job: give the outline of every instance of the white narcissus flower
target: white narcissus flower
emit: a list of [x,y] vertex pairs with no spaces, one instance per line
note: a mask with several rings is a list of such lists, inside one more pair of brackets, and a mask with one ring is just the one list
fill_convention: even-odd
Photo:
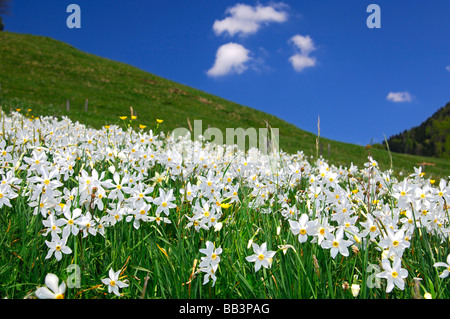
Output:
[[303,213],[300,217],[298,221],[294,220],[289,220],[290,227],[293,234],[294,235],[298,235],[298,239],[300,243],[303,243],[307,241],[308,237],[308,232],[310,232],[310,227],[311,223],[307,222],[309,221],[309,217],[307,214]]
[[442,262],[438,262],[433,265],[435,267],[445,267],[444,271],[439,275],[440,278],[444,278],[448,277],[448,276],[450,272],[450,254],[449,254],[446,259],[447,263]]
[[268,268],[271,266],[272,260],[276,252],[274,251],[268,251],[267,249],[267,245],[268,244],[264,243],[260,246],[255,243],[252,243],[254,254],[250,256],[246,257],[246,260],[250,262],[255,262],[255,272],[257,272],[261,267],[262,266],[266,268]]
[[45,283],[46,287],[40,287],[36,290],[35,295],[40,299],[64,299],[64,294],[66,289],[66,285],[63,281],[60,285],[58,285],[59,281],[58,277],[55,275],[51,273],[50,273],[46,275],[45,279]]
[[382,266],[384,271],[375,275],[379,278],[387,279],[387,283],[386,292],[388,293],[392,291],[395,286],[404,291],[405,283],[404,279],[408,276],[407,270],[401,267],[401,258],[396,258],[393,263],[392,268],[389,259],[386,258],[382,260]]
[[401,229],[396,232],[394,232],[391,228],[387,228],[387,234],[389,235],[379,242],[380,247],[381,247],[385,249],[389,249],[390,256],[395,254],[397,257],[401,257],[405,249],[410,247],[410,242],[405,240],[405,235],[403,230]]
[[221,247],[215,248],[215,246],[211,241],[207,241],[206,244],[206,249],[200,249],[199,251],[204,254],[206,255],[206,257],[202,257],[201,260],[199,267],[204,267],[210,264],[215,265],[219,263],[220,261],[220,256],[218,256],[222,253],[222,249]]
[[67,241],[67,237],[64,237],[60,239],[58,235],[54,234],[56,235],[52,236],[52,240],[50,241],[45,241],[46,245],[48,246],[49,250],[45,258],[45,259],[49,259],[54,253],[56,259],[59,261],[62,259],[62,253],[67,254],[71,254],[72,250],[66,245]]
[[206,267],[200,268],[200,272],[201,271],[205,273],[203,284],[203,285],[207,284],[210,280],[210,278],[213,282],[212,286],[213,288],[217,279],[217,278],[215,274],[219,265],[217,264],[208,264]]
[[349,254],[348,247],[352,245],[352,241],[343,239],[343,229],[341,228],[336,231],[336,236],[331,233],[327,231],[326,236],[327,239],[322,242],[321,246],[325,249],[330,249],[330,253],[332,258],[335,258],[338,253],[339,253],[343,256],[347,257]]
[[120,270],[116,272],[114,272],[112,268],[109,271],[109,278],[105,278],[101,280],[104,284],[108,286],[108,291],[109,293],[113,292],[115,294],[120,297],[119,288],[123,288],[128,287],[128,285],[121,281],[119,279]]
[[172,201],[176,199],[173,195],[173,191],[172,189],[167,192],[167,193],[161,188],[159,189],[160,195],[159,197],[154,199],[153,201],[154,205],[157,205],[158,207],[156,211],[157,214],[161,213],[159,212],[164,212],[167,217],[169,214],[169,209],[171,209],[177,207]]

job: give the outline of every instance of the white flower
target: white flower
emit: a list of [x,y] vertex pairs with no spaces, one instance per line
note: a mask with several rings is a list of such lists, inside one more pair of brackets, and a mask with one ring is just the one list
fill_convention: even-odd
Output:
[[171,201],[175,200],[172,189],[167,192],[167,194],[161,187],[159,190],[160,194],[161,195],[153,200],[154,205],[157,205],[158,207],[156,211],[157,214],[161,213],[159,212],[164,212],[168,217],[169,213],[169,209],[175,208],[177,206]]
[[360,291],[360,285],[356,284],[352,284],[351,289],[351,290],[353,297],[357,297]]
[[115,294],[120,297],[119,288],[123,288],[128,287],[128,285],[121,281],[119,281],[119,277],[120,271],[114,272],[112,268],[109,271],[109,278],[105,278],[101,280],[104,284],[108,286],[108,291],[109,293],[113,292]]
[[386,293],[390,293],[395,286],[402,290],[404,289],[405,283],[404,279],[408,276],[407,270],[401,267],[401,258],[396,258],[393,263],[392,268],[389,259],[386,258],[382,260],[382,266],[384,271],[375,275],[379,278],[383,278],[387,279],[387,284]]
[[220,256],[219,256],[222,252],[222,248],[220,247],[219,246],[216,250],[214,245],[211,241],[207,241],[206,244],[206,249],[200,249],[199,251],[207,256],[201,258],[201,264],[200,262],[199,267],[204,267],[211,264],[211,265],[215,265],[219,263],[220,261]]
[[334,235],[327,231],[326,235],[326,239],[322,242],[321,247],[325,249],[330,249],[330,253],[333,259],[334,258],[335,258],[338,252],[343,256],[347,257],[349,255],[348,246],[352,246],[352,242],[348,240],[344,240],[343,237],[343,230],[344,229],[340,228],[336,231],[336,235]]
[[216,264],[210,264],[205,267],[201,268],[200,267],[200,271],[205,272],[204,281],[203,280],[203,285],[207,284],[212,278],[213,282],[212,286],[213,288],[217,279],[216,274],[215,276],[218,266],[220,265]]
[[298,239],[300,243],[303,243],[307,241],[308,237],[308,233],[311,233],[312,229],[311,229],[314,225],[314,221],[313,223],[309,222],[309,218],[307,214],[303,213],[300,217],[298,221],[293,220],[289,220],[290,227],[293,234],[294,235],[298,235]]
[[51,273],[50,273],[46,275],[45,280],[45,285],[48,287],[41,287],[36,290],[35,295],[40,299],[64,299],[64,294],[66,289],[66,285],[63,281],[59,286],[58,284],[59,280],[57,276]]
[[64,237],[61,239],[56,234],[52,237],[52,241],[45,241],[46,245],[50,248],[45,259],[49,259],[54,253],[56,259],[59,261],[62,259],[62,253],[67,254],[71,254],[72,252],[71,248],[67,246],[66,247],[67,237],[62,236]]
[[385,249],[389,249],[389,253],[390,255],[394,255],[394,254],[398,257],[402,256],[403,252],[406,248],[410,247],[410,242],[406,241],[404,238],[404,231],[402,230],[395,232],[390,228],[387,228],[387,230],[388,236],[381,241],[379,245],[383,248]]
[[267,245],[268,244],[264,243],[260,246],[255,243],[252,243],[254,254],[250,256],[246,257],[246,260],[250,262],[255,262],[255,272],[257,272],[261,267],[262,266],[266,268],[268,268],[271,266],[272,260],[276,252],[274,251],[268,251],[267,249]]
[[450,254],[449,254],[446,259],[447,263],[442,262],[438,262],[433,265],[435,267],[443,267],[447,268],[445,269],[444,270],[439,277],[442,278],[447,278],[450,272]]

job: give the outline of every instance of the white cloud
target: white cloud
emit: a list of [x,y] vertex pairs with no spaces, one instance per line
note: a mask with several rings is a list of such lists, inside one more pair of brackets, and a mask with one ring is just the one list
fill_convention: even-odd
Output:
[[295,54],[288,59],[291,63],[295,71],[300,72],[306,68],[314,66],[316,63],[316,59],[311,57],[300,54]]
[[446,69],[449,73],[450,72],[450,65],[446,67]]
[[294,36],[289,40],[293,43],[298,47],[303,55],[307,55],[312,52],[315,48],[313,41],[308,34],[306,37],[298,34]]
[[313,41],[310,36],[303,36],[298,34],[290,38],[288,42],[292,43],[300,52],[300,53],[295,54],[289,58],[289,62],[290,61],[295,71],[300,72],[306,68],[315,66],[317,61],[314,57],[310,57],[309,54],[316,49]]
[[241,45],[236,43],[231,42],[223,45],[218,48],[214,65],[207,71],[207,75],[213,77],[223,76],[228,74],[235,73],[239,74],[243,72],[247,69],[246,62],[250,60],[249,51]]
[[398,103],[401,102],[411,102],[412,98],[409,92],[390,92],[387,97],[387,100]]
[[216,20],[213,25],[213,29],[217,36],[223,33],[227,33],[232,36],[239,33],[243,35],[252,34],[258,31],[262,24],[266,24],[271,22],[275,22],[279,23],[287,21],[287,13],[281,9],[286,5],[278,4],[263,6],[260,5],[254,6],[243,4],[236,4],[236,5],[226,10],[226,13],[230,15],[222,20]]

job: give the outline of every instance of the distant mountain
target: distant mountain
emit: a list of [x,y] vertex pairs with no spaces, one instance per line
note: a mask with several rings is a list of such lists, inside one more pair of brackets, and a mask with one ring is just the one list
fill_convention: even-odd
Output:
[[450,159],[450,101],[420,125],[411,129],[402,132],[387,139],[390,150],[394,152],[442,158],[446,159]]

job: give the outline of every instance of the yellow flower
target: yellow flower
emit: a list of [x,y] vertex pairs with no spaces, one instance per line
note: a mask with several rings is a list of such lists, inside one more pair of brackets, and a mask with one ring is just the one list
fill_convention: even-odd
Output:
[[108,129],[110,128],[110,125],[105,125],[105,128]]
[[19,108],[17,108],[16,111],[19,112],[22,110]]
[[137,119],[137,116],[131,116],[132,121],[133,120]]
[[223,203],[219,205],[221,206],[221,207],[225,209],[229,208],[231,205],[230,203]]
[[139,124],[139,128],[144,129],[146,128],[146,125]]
[[123,120],[127,119],[127,116],[120,116],[119,118]]
[[435,180],[430,180],[430,183],[433,184],[435,183]]
[[162,119],[156,119],[157,123],[161,124],[163,121]]

